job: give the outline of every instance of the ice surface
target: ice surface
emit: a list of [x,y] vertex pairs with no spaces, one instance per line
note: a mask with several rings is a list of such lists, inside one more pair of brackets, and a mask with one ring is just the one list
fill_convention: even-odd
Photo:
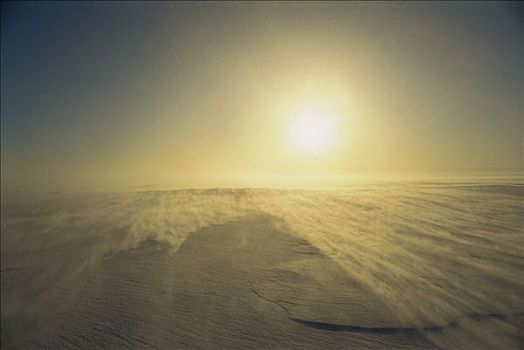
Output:
[[248,189],[199,189],[191,190],[29,195],[2,195],[1,258],[2,348],[298,348],[369,348],[518,349],[524,343],[524,186],[518,182],[447,182],[431,183],[380,183],[322,190]]

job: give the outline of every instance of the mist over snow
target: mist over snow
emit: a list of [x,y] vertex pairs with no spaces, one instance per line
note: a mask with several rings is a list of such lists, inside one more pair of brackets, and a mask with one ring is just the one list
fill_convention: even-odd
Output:
[[[373,184],[326,190],[242,189],[211,189],[102,193],[28,195],[3,198],[1,232],[2,304],[2,333],[17,327],[17,318],[25,314],[37,324],[47,313],[45,297],[50,291],[65,283],[72,284],[87,269],[149,242],[156,242],[167,248],[173,256],[193,232],[255,215],[267,216],[277,231],[288,233],[308,242],[333,261],[370,293],[380,299],[397,318],[399,326],[416,328],[437,346],[445,349],[482,348],[516,348],[522,340],[524,299],[524,185],[516,183],[399,183]],[[438,332],[424,331],[425,328],[450,326]],[[31,334],[34,324],[19,332]]]

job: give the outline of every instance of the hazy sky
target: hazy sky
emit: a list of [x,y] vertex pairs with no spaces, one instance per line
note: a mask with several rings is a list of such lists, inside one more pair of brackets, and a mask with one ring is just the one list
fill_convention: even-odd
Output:
[[[522,7],[516,3],[296,3],[15,3],[1,3],[1,141],[2,183],[3,187],[64,186],[121,186],[151,184],[170,184],[179,186],[272,184],[285,179],[292,182],[307,177],[333,177],[357,174],[424,172],[464,169],[484,170],[523,169],[524,23]],[[315,106],[318,116],[329,115],[337,121],[330,145],[323,152],[306,154],[290,144],[290,121],[307,106]]]

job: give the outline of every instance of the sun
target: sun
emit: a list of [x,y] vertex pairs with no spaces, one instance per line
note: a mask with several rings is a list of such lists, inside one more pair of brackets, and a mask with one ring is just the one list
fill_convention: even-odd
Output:
[[333,116],[320,110],[311,108],[305,108],[291,118],[288,127],[288,136],[291,143],[296,149],[306,154],[315,155],[325,152],[333,142],[335,138],[335,120]]

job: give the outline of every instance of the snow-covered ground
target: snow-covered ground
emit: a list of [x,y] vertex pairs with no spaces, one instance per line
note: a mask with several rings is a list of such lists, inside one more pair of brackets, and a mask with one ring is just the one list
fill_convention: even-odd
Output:
[[63,194],[2,194],[1,251],[1,348],[147,349],[152,348],[279,348],[283,349],[322,348],[366,348],[519,349],[524,343],[524,186],[518,181],[443,181],[379,183],[321,190],[251,189],[206,189]]

